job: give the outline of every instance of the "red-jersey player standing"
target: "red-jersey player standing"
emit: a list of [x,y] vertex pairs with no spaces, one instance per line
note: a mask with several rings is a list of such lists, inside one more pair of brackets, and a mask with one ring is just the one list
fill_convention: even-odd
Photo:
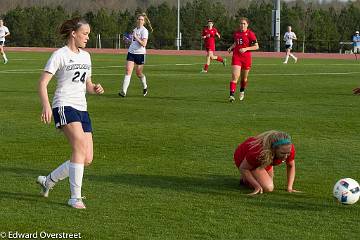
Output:
[[212,20],[208,20],[208,26],[203,29],[202,33],[202,37],[204,41],[205,48],[207,52],[206,59],[206,63],[203,68],[201,72],[207,73],[208,72],[208,68],[212,59],[223,63],[224,67],[226,64],[226,60],[219,56],[215,56],[214,54],[215,48],[215,37],[221,38],[221,37],[218,31],[215,27],[213,27],[214,24]]
[[254,195],[260,193],[273,191],[274,187],[273,178],[274,174],[273,167],[286,161],[287,169],[287,192],[300,192],[292,188],[295,178],[295,148],[291,141],[291,138],[287,133],[273,130],[271,130],[249,138],[239,145],[235,151],[234,156],[235,165],[236,165],[240,172],[240,183],[254,188],[254,191],[249,195]]
[[252,64],[251,51],[259,49],[256,36],[249,28],[248,30],[249,20],[243,16],[240,21],[239,29],[233,34],[234,42],[228,50],[229,54],[233,50],[232,65],[232,79],[230,83],[230,94],[229,101],[231,102],[235,101],[234,95],[236,90],[236,86],[241,74],[241,79],[240,94],[239,99],[242,101],[245,95],[244,94],[248,78],[248,75]]

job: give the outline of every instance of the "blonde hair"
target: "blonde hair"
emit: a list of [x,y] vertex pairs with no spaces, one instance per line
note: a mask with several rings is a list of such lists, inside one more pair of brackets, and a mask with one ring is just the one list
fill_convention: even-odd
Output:
[[260,167],[264,167],[269,166],[272,162],[275,156],[274,153],[274,149],[282,145],[286,145],[291,144],[291,139],[290,135],[284,132],[279,131],[275,130],[271,130],[262,133],[256,136],[254,141],[251,142],[251,149],[255,148],[260,146],[261,151],[260,154],[259,159],[258,159],[261,165]]
[[141,16],[144,17],[145,23],[150,28],[151,32],[153,32],[153,28],[149,19],[146,13],[144,12],[139,14],[138,13],[137,18]]

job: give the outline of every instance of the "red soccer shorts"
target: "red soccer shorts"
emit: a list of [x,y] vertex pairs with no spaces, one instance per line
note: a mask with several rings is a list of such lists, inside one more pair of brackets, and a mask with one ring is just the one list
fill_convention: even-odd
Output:
[[207,52],[211,51],[215,52],[215,46],[210,46],[208,47],[207,45],[206,50]]
[[233,55],[232,60],[232,65],[240,66],[241,68],[245,70],[249,70],[250,69],[252,64],[252,60],[251,57],[246,57],[235,55]]

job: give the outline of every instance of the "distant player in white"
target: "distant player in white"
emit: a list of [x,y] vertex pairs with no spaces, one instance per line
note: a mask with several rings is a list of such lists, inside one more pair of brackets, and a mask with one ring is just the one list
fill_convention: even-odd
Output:
[[136,65],[136,74],[142,83],[143,87],[143,96],[146,96],[148,92],[148,88],[146,78],[143,73],[143,69],[145,62],[146,47],[149,35],[148,30],[143,26],[146,24],[150,27],[151,31],[153,30],[150,22],[146,14],[142,13],[137,16],[137,27],[133,31],[133,39],[129,47],[127,56],[126,71],[125,76],[123,82],[122,88],[120,89],[119,96],[124,97],[126,96],[134,66]]
[[[37,181],[41,186],[43,196],[48,198],[49,190],[53,188],[57,182],[69,177],[71,196],[67,204],[78,209],[82,209],[86,208],[82,200],[81,192],[84,167],[90,164],[93,158],[93,143],[91,122],[87,111],[86,92],[94,94],[102,94],[104,91],[101,85],[92,83],[91,78],[91,59],[89,53],[82,50],[86,45],[89,39],[90,27],[87,22],[79,18],[75,18],[70,20],[65,21],[60,28],[60,34],[67,40],[67,44],[53,53],[46,65],[43,73],[39,81],[39,94],[42,105],[42,110],[41,119],[45,124],[49,124],[53,115],[56,128],[61,129],[66,137],[72,148],[72,152],[71,159],[66,161],[54,170],[47,176],[39,176]],[[52,107],[50,106],[47,88],[48,84],[54,75],[57,77],[57,85],[53,101]]]
[[0,19],[0,52],[4,60],[4,64],[6,64],[8,61],[7,57],[4,51],[5,38],[10,35],[9,29],[5,26],[4,27],[4,23],[2,19]]
[[352,39],[353,43],[353,50],[354,54],[359,54],[360,52],[360,38],[359,31],[356,31],[355,34]]
[[288,62],[289,56],[291,56],[294,60],[296,64],[297,61],[297,57],[294,56],[291,52],[291,51],[293,44],[293,40],[295,40],[297,39],[295,33],[291,31],[291,26],[289,26],[287,27],[287,31],[284,35],[285,46],[286,52],[285,61],[282,63],[287,64]]

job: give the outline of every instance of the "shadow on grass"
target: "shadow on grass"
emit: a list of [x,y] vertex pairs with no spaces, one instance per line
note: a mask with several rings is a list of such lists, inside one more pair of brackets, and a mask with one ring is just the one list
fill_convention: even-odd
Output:
[[227,98],[224,98],[224,100],[217,100],[214,98],[213,100],[209,100],[204,98],[203,99],[196,97],[198,98],[190,97],[186,97],[166,96],[152,96],[149,94],[148,96],[144,97],[142,95],[138,94],[129,95],[124,98],[117,95],[119,94],[117,93],[113,94],[105,94],[101,96],[105,98],[125,100],[128,99],[141,100],[145,99],[160,100],[172,101],[183,102],[188,102],[207,103],[211,102],[214,103],[228,103]]
[[[113,183],[132,187],[162,189],[167,191],[184,192],[199,194],[219,195],[238,198],[240,204],[252,206],[256,206],[270,209],[319,212],[324,211],[332,211],[343,207],[335,202],[330,196],[325,196],[321,197],[307,193],[287,193],[284,189],[278,188],[273,193],[269,193],[253,196],[246,196],[252,190],[244,187],[239,187],[238,178],[226,175],[205,174],[196,176],[177,176],[155,175],[121,173],[109,175],[93,175],[85,174],[85,178],[102,184]],[[16,192],[0,191],[0,199],[7,199],[36,202],[44,200],[47,204],[65,206],[66,204],[46,200],[37,194],[32,194],[20,192]],[[43,171],[38,169],[20,168],[16,167],[10,168],[5,168],[1,167],[2,172],[10,172],[29,177],[30,176],[36,178]]]
[[23,89],[19,90],[0,90],[0,93],[14,93],[19,94],[21,95],[25,93],[29,93],[34,94],[32,93],[37,93],[37,91],[33,90],[26,90]]
[[36,202],[43,202],[50,205],[67,206],[67,204],[66,203],[62,203],[51,201],[42,197],[38,194],[32,194],[21,192],[14,192],[0,191],[0,199],[8,199],[12,201],[17,201]]
[[[348,93],[335,92],[317,91],[308,91],[300,94],[303,94],[301,95],[319,96],[335,96],[333,95],[340,96],[346,96],[350,97],[353,96],[357,96],[353,94],[352,94],[350,90]],[[266,90],[257,90],[257,93],[266,94],[270,95],[273,94],[284,94],[288,93],[285,89],[284,91]]]
[[296,194],[292,193],[286,196],[284,195],[277,195],[280,193],[276,192],[276,193],[272,194],[271,193],[272,197],[267,197],[265,201],[259,202],[261,201],[252,201],[251,204],[256,205],[260,207],[271,209],[276,209],[280,210],[282,209],[286,210],[303,211],[322,212],[326,211],[327,212],[335,210],[340,208],[339,204],[336,204],[336,202],[329,198],[318,198],[302,193],[303,194],[297,193]]
[[278,188],[273,192],[260,195],[250,196],[246,195],[253,190],[238,185],[238,179],[230,176],[222,175],[203,175],[195,177],[193,176],[171,176],[155,175],[133,174],[114,174],[116,175],[99,176],[91,175],[86,176],[92,181],[107,182],[137,187],[163,189],[168,191],[183,192],[190,192],[198,194],[221,195],[221,196],[238,197],[238,203],[251,206],[256,206],[264,208],[282,210],[306,211],[317,212],[337,210],[340,206],[330,197],[325,196],[320,198],[314,195],[306,193],[287,193],[284,189]]
[[15,175],[28,176],[34,176],[34,183],[35,181],[37,176],[45,174],[48,174],[50,169],[46,170],[42,169],[35,169],[19,167],[10,167],[0,166],[0,172],[3,176],[5,172],[10,173],[11,173]]
[[20,201],[33,202],[43,202],[50,205],[67,206],[67,204],[63,203],[55,202],[41,196],[40,193],[40,189],[36,182],[36,177],[45,173],[48,174],[49,170],[36,169],[16,167],[8,167],[0,166],[1,174],[6,176],[10,179],[15,176],[16,180],[19,176],[23,177],[24,184],[29,184],[29,181],[26,180],[31,179],[31,183],[35,187],[31,188],[31,192],[35,193],[22,192],[18,192],[16,188],[13,192],[5,191],[0,191],[0,199],[7,199],[12,201],[16,200]]
[[172,176],[156,175],[134,174],[129,174],[126,173],[122,174],[118,174],[103,176],[91,175],[85,176],[92,181],[115,183],[124,185],[141,187],[148,188],[155,188],[183,192],[189,192],[211,194],[215,194],[238,193],[241,189],[238,184],[238,179],[230,176],[222,175],[202,175],[197,177],[191,176]]

